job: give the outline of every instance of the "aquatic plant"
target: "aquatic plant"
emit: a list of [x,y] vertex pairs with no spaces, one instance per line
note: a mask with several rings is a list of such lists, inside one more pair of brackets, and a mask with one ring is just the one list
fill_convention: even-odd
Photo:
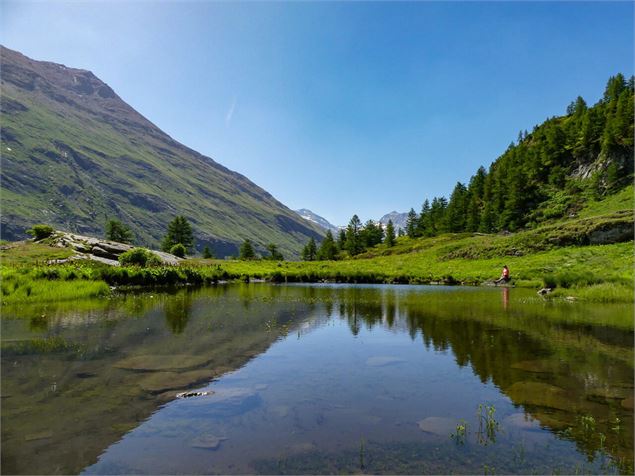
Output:
[[479,428],[477,434],[478,440],[480,444],[486,445],[490,443],[495,443],[496,439],[496,434],[499,430],[500,426],[499,422],[495,418],[496,409],[494,405],[484,404],[479,404],[477,413],[477,417],[479,422]]
[[468,431],[468,426],[467,422],[463,418],[456,426],[455,432],[450,434],[450,438],[455,441],[456,445],[461,445],[465,444],[466,438]]

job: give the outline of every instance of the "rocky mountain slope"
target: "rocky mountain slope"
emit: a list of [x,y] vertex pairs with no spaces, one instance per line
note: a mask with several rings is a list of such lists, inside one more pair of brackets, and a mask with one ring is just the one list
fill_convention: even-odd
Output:
[[298,256],[300,250],[310,237],[319,238],[323,232],[319,227],[301,218],[251,181],[174,140],[127,104],[107,85],[90,72],[48,62],[36,61],[4,47],[0,47],[2,132],[1,139],[2,167],[1,175],[2,239],[19,239],[24,237],[24,230],[35,223],[48,223],[57,228],[88,235],[101,236],[107,219],[116,218],[129,225],[135,234],[137,244],[157,247],[169,223],[177,215],[185,215],[193,226],[197,249],[209,244],[217,256],[233,255],[244,238],[250,238],[262,251],[268,243],[275,243],[287,257]]
[[378,221],[385,226],[387,225],[389,220],[392,220],[395,230],[402,229],[406,229],[407,216],[408,214],[406,212],[400,213],[396,211],[393,211],[383,216]]
[[332,224],[327,220],[319,215],[307,209],[300,209],[294,211],[304,219],[316,224],[321,228],[325,230],[330,230],[334,234],[339,232],[339,227]]

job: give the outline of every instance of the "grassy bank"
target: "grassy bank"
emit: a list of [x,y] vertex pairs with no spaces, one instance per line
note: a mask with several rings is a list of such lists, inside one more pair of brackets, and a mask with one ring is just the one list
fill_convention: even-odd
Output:
[[487,283],[498,277],[503,263],[511,268],[514,285],[537,288],[547,286],[555,288],[554,297],[574,296],[583,300],[599,302],[633,302],[633,242],[579,247],[565,247],[526,255],[476,259],[444,258],[448,243],[457,244],[450,236],[421,241],[428,242],[419,251],[340,261],[304,262],[189,260],[177,267],[166,266],[149,268],[129,267],[111,267],[94,263],[79,263],[46,266],[36,265],[3,266],[1,271],[2,283],[1,292],[4,303],[56,301],[109,295],[111,286],[208,285],[222,281],[263,279],[274,282],[316,282],[425,284],[429,283],[477,285]]
[[[42,302],[109,295],[111,286],[206,285],[222,281],[262,279],[274,282],[317,282],[426,284],[430,283],[478,285],[491,283],[499,276],[503,265],[509,266],[515,286],[537,288],[545,287],[554,288],[551,298],[573,297],[590,302],[633,302],[635,281],[633,247],[633,186],[629,187],[601,201],[588,204],[576,217],[544,224],[538,227],[513,234],[486,235],[475,233],[447,234],[436,237],[411,239],[402,236],[392,248],[380,245],[357,257],[336,261],[291,262],[188,259],[179,266],[139,267],[112,267],[89,261],[77,261],[60,265],[46,265],[47,260],[65,258],[73,254],[70,250],[29,242],[10,243],[0,246],[3,303]],[[603,241],[613,242],[609,244],[593,244]]]

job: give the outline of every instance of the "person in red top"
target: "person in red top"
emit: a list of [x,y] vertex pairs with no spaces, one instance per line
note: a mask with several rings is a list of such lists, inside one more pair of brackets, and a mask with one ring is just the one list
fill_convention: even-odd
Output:
[[508,267],[504,265],[502,270],[502,274],[500,278],[494,282],[497,284],[506,283],[510,281],[510,275]]

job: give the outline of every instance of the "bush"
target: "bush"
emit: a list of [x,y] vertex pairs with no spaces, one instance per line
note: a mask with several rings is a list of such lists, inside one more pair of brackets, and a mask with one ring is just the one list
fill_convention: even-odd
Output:
[[36,241],[41,240],[48,237],[52,235],[55,230],[52,226],[43,224],[37,224],[30,229],[25,232],[32,236],[33,236]]
[[180,243],[176,244],[170,248],[169,252],[174,255],[178,257],[183,258],[185,257],[186,249],[184,245]]
[[162,264],[160,258],[150,251],[143,248],[134,248],[126,252],[125,252],[119,256],[119,260],[120,264],[124,265],[149,266],[154,266]]

